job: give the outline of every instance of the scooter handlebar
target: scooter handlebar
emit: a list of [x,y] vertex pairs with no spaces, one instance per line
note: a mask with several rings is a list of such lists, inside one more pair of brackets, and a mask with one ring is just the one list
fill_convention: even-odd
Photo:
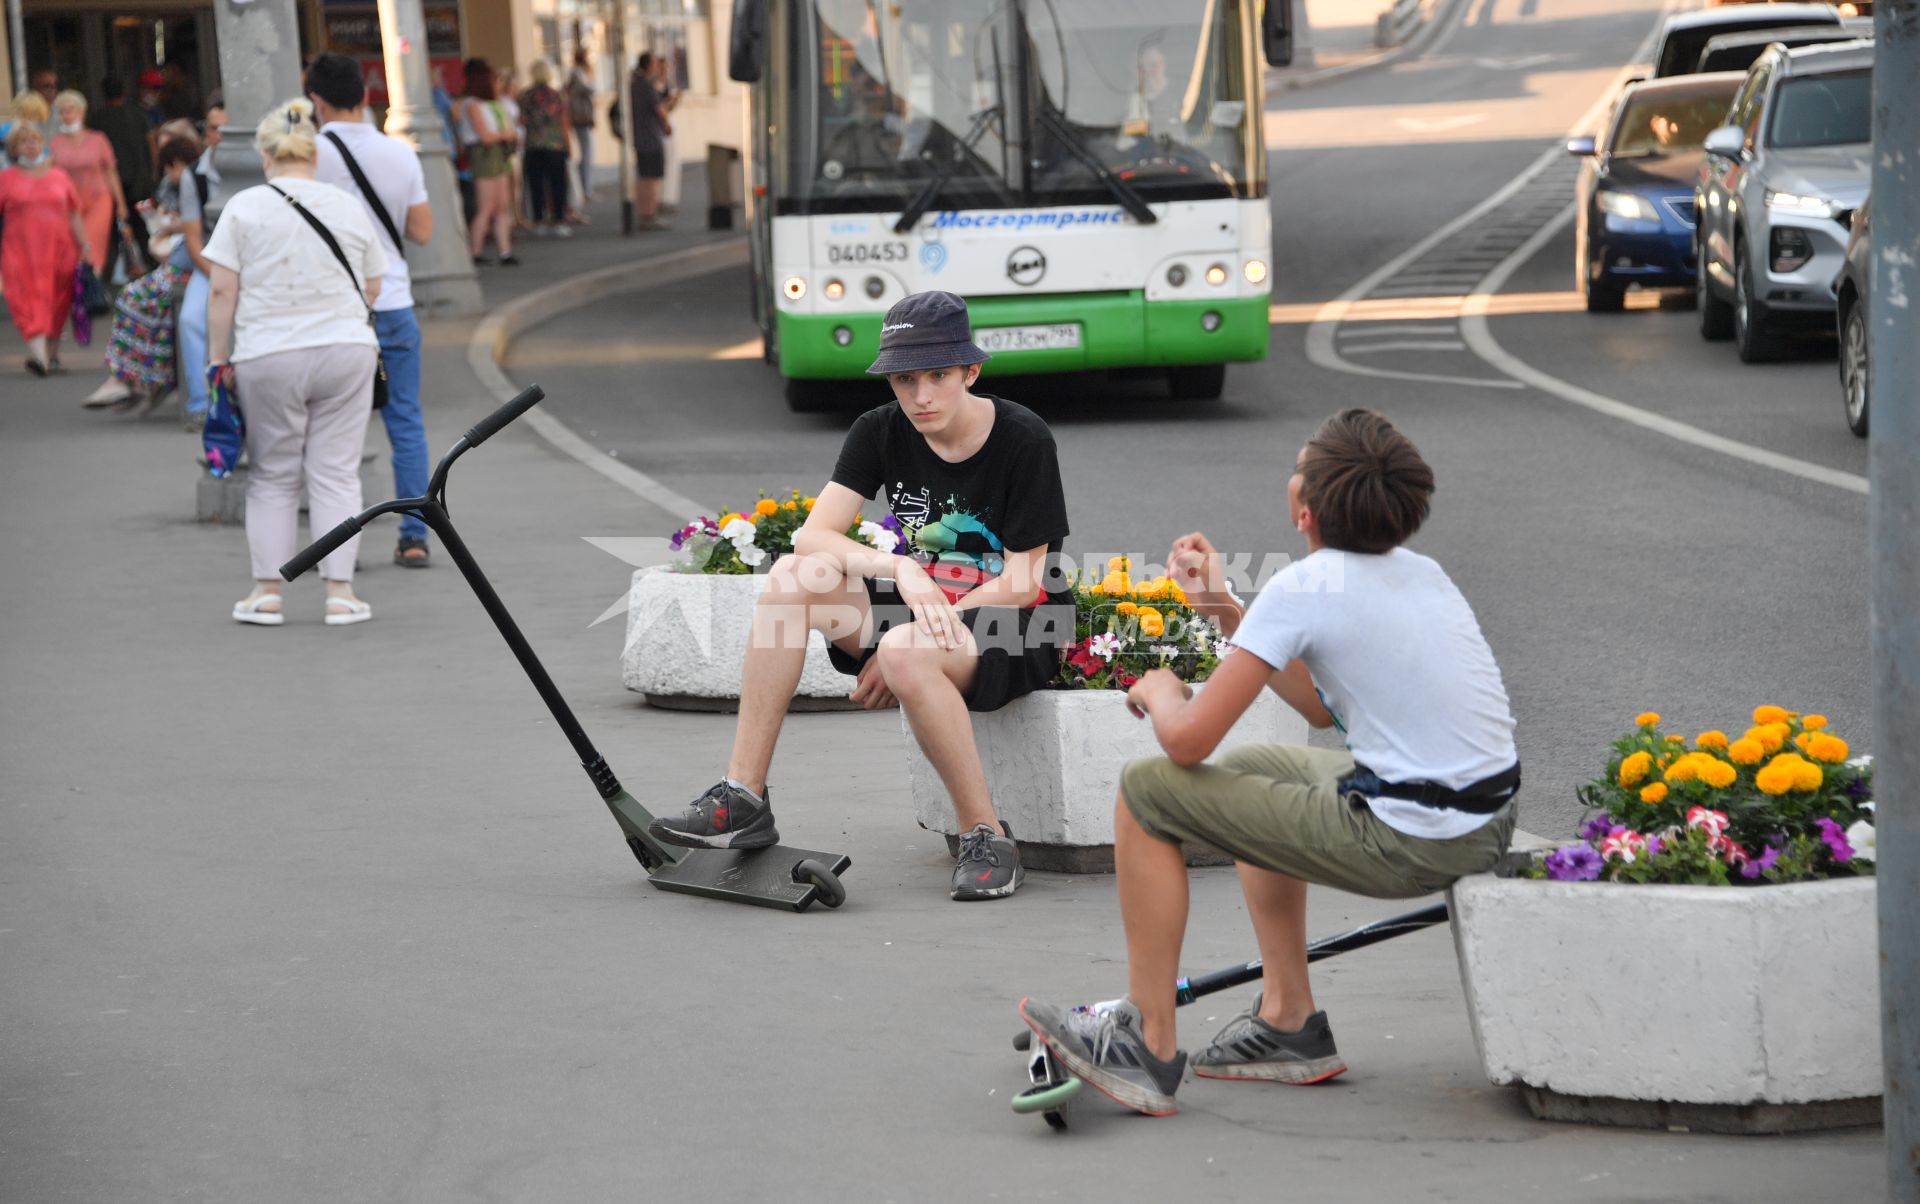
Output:
[[281,576],[288,582],[294,581],[362,530],[362,523],[359,517],[349,517],[325,535],[295,555],[291,560],[281,567]]
[[469,448],[476,448],[544,399],[544,391],[539,385],[531,385],[479,422],[466,433],[465,438]]

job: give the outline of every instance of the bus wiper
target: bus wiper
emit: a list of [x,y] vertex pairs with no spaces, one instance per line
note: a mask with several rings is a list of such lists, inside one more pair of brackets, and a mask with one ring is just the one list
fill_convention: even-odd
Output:
[[957,151],[943,164],[938,165],[924,186],[903,211],[892,229],[895,234],[906,235],[932,205],[945,185],[952,177],[964,157],[969,157],[989,127],[1002,115],[1002,104],[996,103],[974,113],[970,128],[960,143]]
[[1040,122],[1051,132],[1072,156],[1086,166],[1115,197],[1124,209],[1142,225],[1154,224],[1159,220],[1138,192],[1116,175],[1082,144],[1075,132],[1051,105],[1043,103],[1036,107]]

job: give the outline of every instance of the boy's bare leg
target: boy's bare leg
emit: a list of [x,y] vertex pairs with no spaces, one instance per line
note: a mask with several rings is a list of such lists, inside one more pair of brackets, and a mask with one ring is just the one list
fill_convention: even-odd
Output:
[[824,560],[791,556],[779,560],[769,574],[769,585],[756,604],[751,635],[743,667],[740,703],[727,777],[764,797],[766,780],[784,718],[803,671],[809,630],[820,629],[828,639],[857,649],[870,615],[865,583],[848,579],[838,567]]
[[1242,862],[1235,863],[1263,962],[1263,992],[1259,1017],[1283,1033],[1300,1030],[1315,1009],[1311,992],[1306,951],[1306,882]]
[[1000,829],[991,801],[963,694],[977,674],[979,651],[970,634],[965,647],[942,651],[915,625],[891,629],[882,639],[876,651],[876,661],[887,688],[901,704],[916,739],[953,799],[959,830],[965,832],[982,823],[999,833]]
[[1164,1060],[1172,1058],[1178,1047],[1175,1013],[1178,966],[1188,913],[1189,889],[1183,848],[1150,835],[1134,818],[1123,794],[1118,796],[1115,818],[1115,869],[1128,954],[1129,998],[1141,1014],[1141,1034],[1151,1054]]

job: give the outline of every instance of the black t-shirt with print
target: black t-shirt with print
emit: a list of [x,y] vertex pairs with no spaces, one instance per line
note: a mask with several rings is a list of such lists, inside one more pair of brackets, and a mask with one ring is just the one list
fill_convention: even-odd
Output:
[[1004,555],[1045,545],[1049,554],[1046,602],[1072,604],[1057,557],[1069,529],[1055,442],[1045,422],[1025,406],[986,394],[994,407],[994,423],[982,448],[965,460],[952,464],[937,455],[896,402],[870,410],[856,420],[843,445],[831,479],[867,498],[881,492],[916,558],[944,581],[984,581],[1000,575]]

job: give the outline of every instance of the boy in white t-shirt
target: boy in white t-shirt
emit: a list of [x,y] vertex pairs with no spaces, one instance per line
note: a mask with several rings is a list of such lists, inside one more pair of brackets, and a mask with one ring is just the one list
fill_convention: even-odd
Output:
[[[1314,1006],[1307,971],[1305,905],[1309,881],[1385,899],[1429,894],[1499,862],[1512,836],[1519,772],[1510,711],[1500,673],[1470,607],[1437,563],[1401,547],[1427,516],[1434,475],[1413,444],[1378,413],[1355,408],[1329,418],[1300,451],[1288,489],[1288,511],[1311,553],[1279,574],[1247,609],[1226,588],[1217,552],[1198,532],[1175,541],[1168,566],[1199,612],[1216,617],[1236,645],[1197,697],[1167,669],[1150,672],[1129,691],[1128,706],[1151,720],[1166,757],[1130,762],[1123,774],[1115,821],[1115,861],[1129,960],[1129,996],[1113,1004],[1068,1009],[1023,999],[1022,1016],[1067,1068],[1130,1109],[1169,1115],[1187,1058],[1177,1046],[1174,987],[1189,903],[1183,843],[1210,845],[1234,856],[1263,962],[1263,991],[1193,1059],[1203,1077],[1290,1083],[1320,1082],[1344,1071],[1325,1015]],[[1205,764],[1239,716],[1269,687],[1317,727],[1338,725],[1348,738],[1346,752],[1282,745],[1245,745]]]

